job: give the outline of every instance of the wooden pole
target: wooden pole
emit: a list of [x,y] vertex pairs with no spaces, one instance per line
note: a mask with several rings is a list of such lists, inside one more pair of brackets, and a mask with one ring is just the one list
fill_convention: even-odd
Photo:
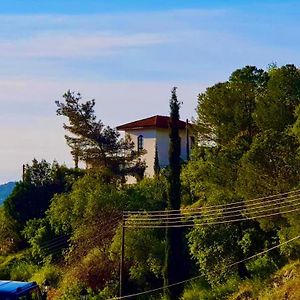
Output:
[[190,153],[189,138],[189,123],[187,118],[186,121],[186,147],[187,159],[188,161],[190,157]]
[[24,182],[25,177],[26,167],[24,163],[22,166],[22,181]]
[[122,233],[121,250],[120,267],[120,286],[119,295],[121,298],[124,294],[124,290],[123,292],[124,286],[123,288],[124,278],[124,259],[125,241],[125,223],[124,216],[123,214],[122,223]]

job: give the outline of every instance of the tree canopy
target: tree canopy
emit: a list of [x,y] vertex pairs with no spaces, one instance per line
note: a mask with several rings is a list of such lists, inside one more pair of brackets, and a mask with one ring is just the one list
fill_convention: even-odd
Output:
[[[170,101],[170,167],[160,170],[156,152],[155,163],[155,176],[126,185],[123,180],[127,174],[142,175],[143,165],[129,140],[121,139],[117,132],[98,121],[94,112],[95,100],[82,102],[81,95],[67,92],[63,102],[57,102],[57,114],[68,118],[68,124],[63,125],[68,133],[66,137],[76,164],[75,169],[69,169],[56,163],[35,160],[26,166],[23,181],[18,183],[0,211],[0,279],[35,281],[42,283],[46,278],[51,284],[48,298],[58,300],[79,299],[81,292],[86,290],[90,299],[111,299],[117,296],[119,289],[119,267],[123,229],[125,233],[124,274],[125,295],[141,293],[139,299],[171,299],[278,299],[258,295],[258,290],[285,282],[288,288],[285,294],[280,290],[280,299],[287,298],[291,289],[299,287],[300,253],[299,224],[300,165],[300,71],[295,65],[273,66],[266,71],[250,65],[234,71],[227,80],[209,87],[199,95],[195,125],[195,141],[189,162],[179,160],[180,143],[178,125],[180,103],[173,88]],[[78,160],[88,163],[88,171],[79,168]],[[197,280],[190,281],[194,275]]]
[[63,95],[64,102],[56,101],[57,108],[57,115],[64,116],[68,118],[69,123],[63,125],[64,129],[72,135],[65,135],[66,141],[71,150],[76,166],[78,166],[78,160],[85,162],[89,168],[100,168],[106,170],[112,174],[122,176],[129,175],[133,175],[139,178],[143,177],[145,165],[140,158],[141,152],[134,150],[134,143],[127,138],[122,139],[117,130],[103,124],[96,116],[94,108],[95,104],[95,100],[91,100],[81,103],[82,98],[80,94],[69,91]]
[[34,158],[32,165],[26,164],[25,169],[24,180],[17,183],[11,195],[6,200],[4,203],[4,208],[8,215],[15,220],[21,228],[25,225],[28,220],[35,218],[41,218],[45,216],[45,213],[49,206],[52,197],[57,193],[67,192],[75,181],[82,175],[82,171],[69,169],[64,166],[60,166],[57,162],[49,163],[44,160],[38,161]]

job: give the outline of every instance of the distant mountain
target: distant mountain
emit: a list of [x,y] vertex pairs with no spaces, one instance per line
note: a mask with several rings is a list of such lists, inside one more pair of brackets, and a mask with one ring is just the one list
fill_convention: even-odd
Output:
[[8,182],[8,183],[0,185],[0,206],[6,198],[10,195],[16,184],[16,182]]

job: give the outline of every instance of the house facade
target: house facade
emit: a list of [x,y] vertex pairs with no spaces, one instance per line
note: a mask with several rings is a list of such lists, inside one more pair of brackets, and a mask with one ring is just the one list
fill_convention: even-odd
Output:
[[[169,117],[157,115],[148,118],[135,121],[118,126],[117,125],[117,130],[125,132],[134,143],[136,151],[140,151],[145,150],[145,154],[141,156],[143,160],[145,160],[147,167],[145,171],[145,176],[153,177],[155,173],[154,168],[156,154],[160,168],[168,166],[169,162],[168,152],[169,150]],[[179,132],[181,143],[181,160],[187,160],[191,148],[194,142],[194,138],[192,134],[192,126],[187,122],[179,121],[178,128],[179,126]]]

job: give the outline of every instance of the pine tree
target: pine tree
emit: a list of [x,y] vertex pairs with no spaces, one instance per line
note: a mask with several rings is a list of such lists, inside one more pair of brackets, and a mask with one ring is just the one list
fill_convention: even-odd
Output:
[[76,167],[78,166],[78,160],[85,162],[89,168],[100,168],[109,172],[108,174],[123,176],[130,175],[142,177],[145,169],[145,163],[141,161],[140,157],[142,153],[134,150],[134,143],[128,139],[121,139],[118,131],[103,124],[99,119],[98,122],[94,109],[95,103],[95,99],[81,103],[82,98],[80,93],[76,94],[70,91],[63,95],[64,102],[56,101],[57,108],[57,114],[68,118],[69,124],[64,124],[64,129],[71,133],[71,136],[65,135],[66,141],[71,150],[71,154],[73,155]]
[[[181,199],[181,195],[180,172],[181,168],[180,163],[180,141],[178,125],[179,123],[179,115],[180,103],[177,98],[176,91],[176,87],[173,87],[170,102],[170,112],[169,135],[170,139],[169,152],[169,165],[170,169],[169,180],[169,191],[167,207],[168,210],[176,210],[180,209]],[[183,232],[182,228],[167,228],[166,231],[165,265],[164,274],[164,284],[165,286],[179,282],[185,279],[185,268],[184,261],[185,263],[184,255]],[[170,300],[178,300],[183,291],[183,285],[178,285],[173,287],[165,289],[165,297]]]

